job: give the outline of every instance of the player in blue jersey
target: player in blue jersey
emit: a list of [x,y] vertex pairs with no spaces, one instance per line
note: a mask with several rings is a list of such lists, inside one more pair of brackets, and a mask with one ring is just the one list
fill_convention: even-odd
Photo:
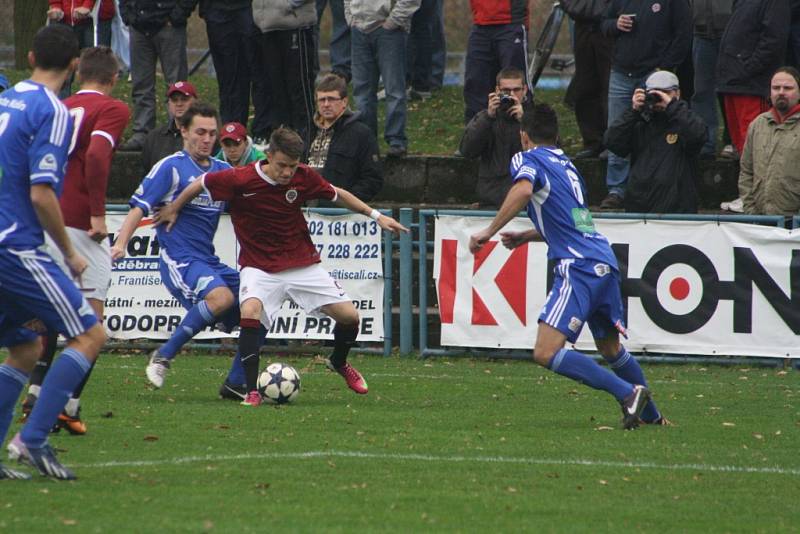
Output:
[[[59,479],[74,479],[75,475],[58,461],[46,438],[72,392],[81,382],[95,360],[106,339],[105,333],[90,305],[73,282],[46,253],[39,251],[46,231],[63,254],[65,263],[74,276],[79,277],[87,265],[86,260],[76,252],[66,232],[57,196],[61,191],[73,126],[67,110],[55,95],[75,67],[78,54],[78,42],[68,27],[49,26],[38,30],[28,59],[34,69],[31,78],[0,94],[0,346],[7,346],[10,354],[0,366],[0,439],[4,439],[11,423],[14,406],[39,356],[41,348],[36,329],[42,325],[65,336],[68,340],[66,348],[53,365],[41,388],[39,399],[20,432],[7,444],[10,458],[30,463],[43,475]],[[0,478],[24,478],[26,474],[0,467]]]
[[[538,104],[523,116],[520,133],[524,151],[513,156],[510,169],[514,184],[490,226],[471,237],[469,247],[473,254],[525,207],[536,230],[500,233],[502,242],[509,249],[530,241],[543,240],[548,244],[548,259],[556,262],[554,281],[540,316],[533,356],[536,363],[576,381],[612,394],[622,405],[624,429],[636,428],[640,423],[668,424],[651,400],[643,372],[637,361],[620,343],[619,334],[625,335],[619,273],[616,259],[606,238],[596,231],[585,201],[585,186],[577,170],[563,151],[557,148],[558,126],[556,114],[548,105]],[[612,372],[600,366],[594,360],[576,351],[563,348],[566,342],[575,343],[583,326],[587,321],[599,351],[610,365]]]
[[[188,310],[186,316],[167,342],[152,353],[146,369],[147,378],[155,387],[160,388],[176,354],[184,344],[207,326],[220,322],[229,330],[239,323],[238,304],[239,272],[222,263],[216,255],[213,240],[225,202],[213,201],[207,194],[202,194],[184,209],[170,232],[159,225],[156,230],[160,248],[160,272],[162,281],[173,296]],[[184,141],[184,149],[157,162],[129,201],[131,208],[111,249],[113,260],[124,258],[129,241],[143,217],[176,198],[188,185],[206,173],[230,168],[229,164],[211,157],[218,130],[217,111],[213,106],[198,102],[193,104],[179,120]],[[227,398],[244,399],[244,373],[237,355],[230,373],[219,394]]]

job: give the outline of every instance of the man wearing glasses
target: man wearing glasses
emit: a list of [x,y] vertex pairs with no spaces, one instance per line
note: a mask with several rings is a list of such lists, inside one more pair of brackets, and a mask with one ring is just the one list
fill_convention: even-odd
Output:
[[523,71],[514,67],[509,67],[501,70],[497,75],[495,91],[488,95],[488,108],[477,113],[466,126],[459,147],[460,154],[468,158],[480,158],[478,174],[477,193],[480,208],[499,208],[512,184],[509,168],[511,157],[522,150],[520,139],[520,121],[525,110],[530,106],[525,75]]
[[355,113],[348,108],[347,87],[346,80],[337,74],[331,73],[323,76],[316,86],[317,113],[314,118],[314,132],[308,152],[308,165],[321,174],[324,178],[337,187],[346,189],[362,201],[370,201],[382,188],[383,180],[376,139],[369,127],[360,121],[360,113]]

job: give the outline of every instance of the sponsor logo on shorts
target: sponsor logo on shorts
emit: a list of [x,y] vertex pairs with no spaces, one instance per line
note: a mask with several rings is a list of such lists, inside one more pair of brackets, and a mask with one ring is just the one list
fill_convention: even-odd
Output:
[[296,189],[291,189],[286,192],[285,197],[287,201],[287,202],[292,203],[297,199],[298,195],[298,193]]
[[595,263],[594,270],[595,272],[598,277],[602,277],[611,273],[611,269],[609,265],[600,263],[596,264]]
[[241,294],[244,295],[248,293],[248,287],[246,286],[242,286],[240,289]]
[[575,317],[572,317],[569,322],[568,327],[570,331],[575,332],[577,333],[580,329],[583,323],[581,320]]

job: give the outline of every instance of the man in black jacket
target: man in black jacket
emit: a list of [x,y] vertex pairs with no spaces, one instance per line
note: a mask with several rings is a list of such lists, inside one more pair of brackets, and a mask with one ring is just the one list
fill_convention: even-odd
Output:
[[188,78],[186,23],[198,0],[120,0],[119,7],[122,20],[130,29],[131,86],[134,111],[132,124],[133,136],[119,148],[123,150],[141,150],[147,133],[156,126],[156,113],[155,87],[156,79],[156,61],[160,62],[166,83],[171,84]]
[[522,150],[520,135],[520,121],[529,104],[527,100],[527,85],[524,71],[513,67],[503,68],[497,75],[495,91],[488,95],[488,108],[480,111],[466,125],[460,144],[459,150],[465,158],[480,158],[478,173],[477,195],[480,207],[499,208],[512,185],[509,167],[512,157]]
[[[629,106],[635,89],[641,86],[645,76],[656,69],[675,71],[688,56],[692,38],[691,13],[688,0],[641,0],[634,2],[627,0],[612,0],[602,25],[603,32],[615,40],[609,84],[608,109],[608,123],[612,124]],[[606,181],[609,193],[599,207],[605,209],[622,208],[630,163],[612,152],[609,154]]]
[[359,114],[348,110],[347,83],[343,77],[332,72],[323,76],[316,86],[317,113],[314,118],[315,131],[308,152],[308,165],[318,171],[324,178],[337,187],[345,189],[363,201],[369,201],[378,194],[383,184],[383,180],[376,139],[371,129],[359,120]]
[[644,89],[636,89],[632,98],[632,107],[610,126],[605,137],[607,148],[624,157],[631,155],[631,166],[625,199],[625,211],[637,213],[697,213],[696,170],[698,156],[707,136],[705,123],[698,115],[691,111],[685,101],[680,100],[679,79],[670,71],[658,71],[648,76]]
[[169,86],[166,94],[168,102],[168,113],[171,118],[168,123],[152,130],[147,135],[143,143],[141,156],[143,175],[147,175],[155,164],[165,157],[182,150],[184,145],[179,124],[179,120],[197,99],[197,94],[194,86],[189,82],[179,81]]

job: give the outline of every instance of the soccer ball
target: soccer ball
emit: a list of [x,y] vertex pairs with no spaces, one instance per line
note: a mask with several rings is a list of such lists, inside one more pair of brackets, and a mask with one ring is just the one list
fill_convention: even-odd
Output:
[[294,401],[300,393],[300,375],[293,367],[280,363],[272,363],[265,368],[259,376],[257,384],[259,393],[262,395],[263,399],[272,404],[285,404]]

